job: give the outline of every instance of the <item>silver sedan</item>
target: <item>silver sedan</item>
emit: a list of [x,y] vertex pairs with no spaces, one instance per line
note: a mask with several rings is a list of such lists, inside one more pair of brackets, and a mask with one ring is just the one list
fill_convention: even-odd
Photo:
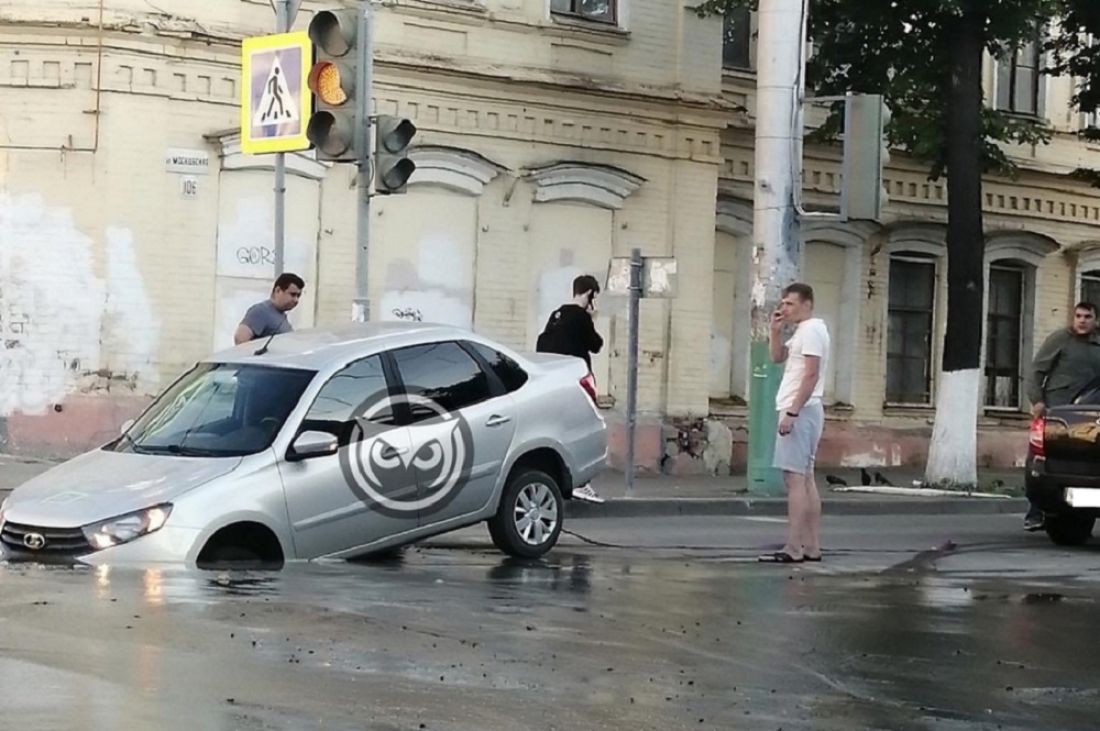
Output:
[[372,323],[296,332],[245,344],[201,361],[165,389],[135,422],[125,425],[118,439],[54,468],[17,488],[0,508],[0,547],[8,559],[81,561],[90,564],[180,562],[201,567],[242,563],[280,566],[285,560],[352,557],[382,551],[484,521],[496,546],[512,556],[537,557],[553,548],[562,529],[563,500],[602,471],[607,457],[606,426],[595,404],[595,393],[584,361],[566,356],[519,353],[464,329],[413,323]]

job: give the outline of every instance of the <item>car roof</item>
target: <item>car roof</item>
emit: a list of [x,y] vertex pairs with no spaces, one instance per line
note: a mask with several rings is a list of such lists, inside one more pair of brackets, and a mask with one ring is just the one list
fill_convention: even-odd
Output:
[[[384,350],[451,339],[484,340],[470,330],[442,324],[398,322],[348,323],[332,326],[299,330],[274,336],[269,343],[266,337],[211,354],[202,362],[233,363],[245,363],[269,366],[322,370],[335,364],[340,364]],[[266,351],[258,354],[266,345]]]

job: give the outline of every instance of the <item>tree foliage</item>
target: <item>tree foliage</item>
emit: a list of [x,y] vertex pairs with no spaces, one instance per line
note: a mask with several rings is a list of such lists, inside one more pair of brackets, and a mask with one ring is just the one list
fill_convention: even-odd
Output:
[[[948,172],[946,154],[947,102],[950,83],[950,30],[969,5],[978,8],[984,16],[983,45],[998,58],[1004,58],[1020,45],[1032,41],[1067,0],[816,0],[812,0],[809,27],[815,52],[807,67],[807,81],[813,95],[824,96],[854,92],[883,94],[892,114],[887,133],[892,146],[928,163],[934,180]],[[1016,168],[1005,151],[1005,144],[1033,145],[1048,142],[1052,133],[1040,119],[997,111],[986,105],[983,110],[982,170],[1012,175]],[[757,0],[707,0],[696,7],[701,14],[725,13],[739,7],[757,7]],[[821,140],[833,137],[842,126],[839,104],[824,127],[813,135]],[[1085,7],[1098,0],[1078,0]]]
[[[1062,19],[1060,32],[1051,36],[1047,44],[1047,50],[1051,52],[1053,62],[1049,70],[1051,74],[1072,76],[1080,81],[1071,103],[1082,113],[1097,113],[1100,118],[1100,0],[1063,0],[1060,15]],[[1084,169],[1074,171],[1073,177],[1100,188],[1100,171]],[[1094,124],[1084,129],[1081,134],[1085,139],[1100,142],[1100,128]]]

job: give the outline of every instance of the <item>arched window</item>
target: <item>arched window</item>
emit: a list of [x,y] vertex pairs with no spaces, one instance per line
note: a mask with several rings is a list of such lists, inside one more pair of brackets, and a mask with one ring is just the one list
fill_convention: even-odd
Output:
[[1075,302],[1084,301],[1093,303],[1100,307],[1100,242],[1087,244],[1080,248],[1077,258],[1077,270],[1078,274],[1077,291]]
[[1027,363],[1033,350],[1035,322],[1035,299],[1037,272],[1045,258],[1059,249],[1057,243],[1041,235],[1024,232],[995,233],[987,238],[985,253],[986,278],[985,295],[985,338],[983,350],[983,374],[985,381],[983,404],[990,409],[1019,410],[1023,408],[1023,384]]
[[851,405],[854,401],[856,386],[855,379],[861,309],[863,255],[867,239],[876,229],[874,224],[852,223],[845,224],[829,223],[821,224],[809,223],[802,226],[803,252],[802,279],[815,289],[815,314],[825,321],[831,336],[831,354],[825,375],[825,403],[830,404],[841,403]]
[[932,405],[940,346],[938,335],[944,314],[943,275],[946,271],[946,228],[935,224],[906,224],[893,229],[888,236],[889,266],[889,293],[887,307],[887,334],[886,403],[892,405]]

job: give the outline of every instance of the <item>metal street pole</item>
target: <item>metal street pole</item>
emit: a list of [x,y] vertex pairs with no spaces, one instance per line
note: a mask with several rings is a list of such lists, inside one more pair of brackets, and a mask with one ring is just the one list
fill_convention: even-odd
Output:
[[634,497],[635,465],[635,451],[637,416],[637,390],[639,335],[639,319],[644,261],[639,248],[633,248],[630,267],[627,390],[627,427],[626,464],[626,497]]
[[801,88],[806,0],[761,0],[759,10],[759,32],[757,70],[757,115],[755,133],[755,179],[753,241],[754,249],[754,281],[752,291],[752,325],[748,484],[750,492],[776,495],[783,490],[780,475],[771,466],[777,428],[775,399],[783,367],[771,363],[769,352],[769,322],[781,299],[781,289],[799,277],[801,250],[799,223],[795,208],[796,185],[800,179],[802,133]]
[[357,322],[370,321],[369,281],[370,202],[371,164],[370,144],[371,140],[371,106],[373,87],[373,29],[372,6],[370,1],[361,3],[358,30],[358,46],[360,54],[358,61],[357,97],[359,126],[356,131],[358,152],[356,192],[357,198],[356,285],[352,319]]
[[[286,190],[285,153],[277,152],[275,160],[275,202],[274,245],[275,273],[277,277],[284,272],[285,263],[285,196]],[[284,33],[288,32],[292,23],[290,16],[289,0],[273,0],[276,17],[276,33]]]

